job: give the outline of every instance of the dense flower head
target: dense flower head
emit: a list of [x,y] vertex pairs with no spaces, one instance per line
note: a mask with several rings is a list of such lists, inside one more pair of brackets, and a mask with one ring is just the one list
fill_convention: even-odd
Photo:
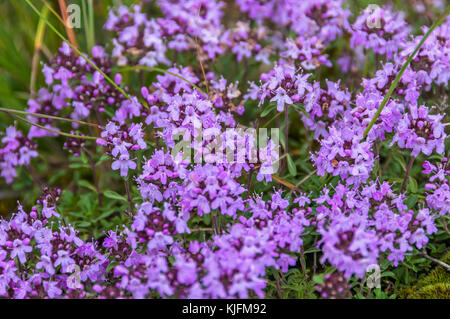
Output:
[[205,165],[196,165],[191,172],[187,174],[183,187],[183,191],[180,195],[181,199],[180,203],[184,211],[191,212],[195,212],[201,216],[204,214],[208,214],[215,210],[219,211],[221,214],[230,216],[236,218],[237,210],[244,211],[244,202],[240,196],[245,190],[242,186],[233,179],[231,173],[226,168],[221,165],[216,165],[207,164]]
[[214,106],[219,109],[224,109],[224,111],[228,111],[235,112],[240,115],[244,114],[245,109],[242,103],[238,105],[233,101],[241,96],[241,93],[238,87],[239,82],[232,83],[228,83],[226,79],[222,76],[220,79],[211,81],[212,85],[210,96]]
[[111,11],[108,20],[105,25],[105,29],[113,32],[118,35],[113,41],[114,47],[112,55],[117,61],[117,65],[141,65],[153,67],[161,63],[166,64],[170,63],[165,54],[167,49],[166,45],[162,40],[164,32],[161,26],[157,23],[156,19],[147,19],[145,14],[141,12],[141,5],[136,5],[131,9],[125,6],[121,6],[116,11]]
[[247,0],[237,0],[236,2],[239,6],[242,11],[247,13],[251,19],[255,19],[261,21],[264,19],[270,18],[275,10],[276,5],[276,1],[269,1]]
[[173,243],[173,236],[180,233],[190,232],[187,226],[187,222],[189,218],[189,214],[177,214],[177,208],[171,207],[167,202],[162,210],[148,202],[144,202],[140,206],[131,226],[132,231],[136,232],[138,242],[146,244],[148,250],[158,249],[159,250],[164,248],[168,245]]
[[314,131],[314,138],[318,139],[321,135],[326,138],[329,134],[329,126],[333,124],[349,110],[351,95],[347,90],[340,88],[340,83],[326,80],[327,89],[325,90],[321,88],[319,82],[314,82],[311,91],[304,100],[305,109],[308,115],[302,113],[302,119],[308,129]]
[[364,275],[366,269],[369,265],[376,264],[378,256],[378,251],[376,239],[376,234],[374,230],[368,230],[365,219],[360,217],[353,217],[340,215],[331,221],[329,227],[320,230],[322,238],[319,242],[323,251],[322,261],[327,260],[339,270],[344,272],[345,277],[355,274],[360,277]]
[[374,156],[371,143],[367,141],[363,141],[362,129],[358,126],[348,126],[344,120],[330,127],[329,132],[329,136],[320,141],[321,145],[320,150],[315,154],[311,156],[315,166],[316,166],[318,175],[322,176],[326,173],[330,173],[334,176],[339,176],[349,184],[353,184],[358,185],[365,182],[369,177],[374,165]]
[[448,158],[444,157],[441,162],[434,165],[428,161],[423,162],[423,173],[430,176],[428,182],[425,186],[427,190],[427,195],[426,199],[428,207],[436,211],[440,215],[446,215],[450,214],[450,189],[448,177],[450,175],[449,164]]
[[290,26],[297,34],[307,36],[318,36],[321,42],[329,42],[342,35],[343,31],[348,28],[348,18],[350,14],[349,10],[343,8],[343,1],[339,1],[313,0],[302,1],[304,0],[284,1],[272,0],[268,1],[250,0],[236,0],[242,11],[247,13],[250,18],[261,22],[266,19],[270,19],[272,22],[282,26]]
[[[388,91],[400,69],[402,64],[397,59],[397,62],[389,62],[382,64],[382,68],[376,71],[374,77],[367,79],[363,79],[362,82],[363,91],[365,95],[376,94],[385,95]],[[414,104],[416,104],[420,93],[421,87],[418,82],[418,78],[414,72],[410,69],[407,69],[401,78],[396,88],[393,93],[393,96],[403,99],[407,102]]]
[[248,97],[255,99],[259,99],[259,105],[262,105],[267,99],[271,102],[275,102],[277,110],[280,112],[284,110],[285,106],[287,107],[301,100],[307,92],[311,89],[311,85],[308,81],[309,74],[302,74],[301,72],[297,72],[296,67],[288,63],[280,63],[267,73],[261,75],[261,84],[259,87],[255,85],[249,93]]
[[[431,89],[431,84],[435,83],[438,85],[447,85],[450,78],[450,58],[448,52],[448,44],[450,40],[450,18],[447,17],[446,21],[441,26],[437,27],[419,50],[413,59],[408,69],[412,76],[416,81],[418,86],[428,91]],[[403,42],[402,44],[400,53],[401,61],[404,61],[414,50],[418,43],[422,40],[423,36],[429,29],[423,26],[422,31],[423,34],[413,37],[411,41]]]
[[[370,141],[375,141],[378,139],[382,141],[386,139],[389,133],[392,133],[397,127],[398,123],[402,117],[405,109],[405,103],[403,103],[399,100],[395,99],[390,99],[383,109],[369,134],[367,138]],[[350,111],[352,112],[346,114],[347,118],[357,126],[366,127],[376,113],[384,97],[385,96],[376,90],[367,90],[357,95],[355,99],[355,107]]]
[[414,105],[411,105],[408,113],[405,113],[399,123],[391,144],[397,143],[399,147],[404,148],[412,149],[411,155],[415,157],[422,153],[430,156],[434,149],[440,154],[444,153],[446,135],[443,124],[441,122],[444,116],[439,114],[435,115],[429,114],[429,108],[423,105],[418,107]]
[[129,127],[126,124],[120,125],[112,121],[105,126],[100,138],[97,140],[97,144],[106,147],[108,153],[116,159],[112,164],[112,170],[120,170],[120,175],[123,177],[127,177],[129,169],[133,170],[136,169],[136,163],[133,157],[135,151],[145,149],[147,148],[147,143],[143,140],[144,134],[142,122],[138,124],[132,123]]
[[212,59],[216,57],[216,55],[224,53],[225,47],[225,37],[227,36],[222,26],[221,21],[223,14],[222,8],[224,7],[225,3],[221,1],[213,0],[179,0],[175,1],[157,1],[166,17],[158,20],[162,27],[168,29],[174,33],[172,41],[168,43],[169,48],[195,50],[200,47],[201,51],[199,55],[201,60]]
[[317,35],[321,42],[327,43],[341,36],[342,36],[344,30],[349,29],[348,18],[350,15],[350,11],[343,8],[344,2],[339,0],[337,1],[331,1],[323,0],[315,1],[308,0],[310,1],[285,1],[290,10],[292,27],[298,34],[308,36]]
[[39,156],[36,150],[37,146],[32,140],[25,136],[14,126],[9,126],[3,136],[0,136],[0,176],[3,177],[8,184],[12,183],[12,182],[17,175],[16,167],[21,166],[26,166],[30,164],[32,158]]
[[[433,84],[440,85],[447,85],[449,78],[449,68],[450,62],[448,54],[449,31],[448,33],[450,23],[448,18],[444,23],[435,30],[425,42],[406,69],[397,86],[393,93],[394,96],[401,98],[412,104],[419,104],[418,100],[423,92],[427,92],[431,89]],[[399,45],[399,53],[395,54],[392,60],[382,64],[381,68],[377,70],[374,77],[367,79],[363,79],[362,84],[365,92],[372,92],[378,90],[383,94],[387,93],[397,74],[408,57],[414,50],[423,37],[423,35],[413,37],[408,41],[402,41]],[[423,27],[422,31],[424,35],[429,29]]]
[[[73,227],[58,225],[55,230],[49,219],[54,216],[58,217],[54,206],[48,206],[48,200],[44,199],[42,208],[34,207],[28,215],[20,205],[18,211],[9,222],[3,220],[0,225],[0,251],[4,253],[0,265],[0,296],[24,299],[29,298],[82,298],[90,295],[88,287],[93,283],[100,283],[105,280],[104,275],[106,257],[99,252],[93,243],[85,242],[78,237],[77,232]],[[73,271],[77,272],[77,276],[72,276]]]
[[317,210],[319,214],[315,216],[316,222],[322,237],[319,243],[324,251],[323,260],[327,260],[338,268],[347,278],[353,274],[359,277],[363,276],[369,266],[376,264],[378,259],[382,253],[387,253],[387,258],[395,265],[402,260],[407,252],[412,250],[414,246],[420,249],[428,242],[428,235],[437,231],[434,221],[434,217],[428,208],[423,208],[416,214],[405,205],[403,195],[396,195],[387,182],[380,184],[373,182],[357,190],[350,190],[341,184],[336,187],[332,197],[328,189],[315,201],[319,204],[323,204]]
[[315,69],[323,65],[331,68],[332,64],[328,59],[328,55],[324,53],[325,47],[321,41],[315,36],[305,38],[304,36],[300,36],[295,39],[296,40],[288,38],[285,45],[286,46],[285,50],[281,52],[281,56],[291,62],[299,65],[306,70],[310,70]]
[[[65,97],[61,97],[59,94],[51,93],[47,88],[43,88],[39,90],[36,99],[30,99],[28,102],[29,107],[27,111],[31,113],[39,113],[48,115],[53,116],[58,116],[61,110],[65,107],[67,107]],[[46,136],[56,136],[56,134],[42,129],[35,126],[32,126],[27,136],[31,139]],[[52,126],[53,120],[48,118],[39,118],[31,116],[27,116],[29,120],[40,125],[54,130],[58,130],[56,127]]]
[[173,158],[170,153],[166,153],[162,150],[157,150],[150,159],[145,161],[143,164],[143,170],[141,175],[137,177],[138,188],[143,199],[153,202],[154,201],[160,202],[164,199],[173,199],[178,195],[179,187],[179,178],[185,178],[188,172],[186,169],[187,164],[181,160],[177,161],[177,158]]
[[390,59],[395,53],[399,51],[401,43],[407,39],[409,30],[407,23],[404,20],[404,15],[400,12],[393,12],[389,7],[375,7],[377,8],[367,7],[358,17],[354,24],[352,26],[352,36],[350,42],[353,47],[362,46],[366,49],[373,49],[374,52],[378,54],[385,55],[387,59]]
[[268,40],[270,34],[268,28],[263,25],[258,25],[252,28],[249,21],[238,21],[234,29],[233,28],[228,36],[227,44],[233,54],[235,54],[239,62],[246,58],[254,57],[255,60],[266,64],[270,64],[270,57],[273,52],[273,48],[270,44],[264,45]]
[[[30,99],[28,103],[30,107],[28,112],[35,113],[42,113],[48,115],[58,116],[63,108],[74,106],[71,114],[71,118],[77,120],[84,120],[94,113],[97,119],[108,107],[120,105],[126,98],[112,85],[105,79],[103,75],[90,64],[82,57],[78,56],[66,42],[64,42],[58,54],[51,60],[49,65],[44,65],[43,70],[49,89],[41,89],[36,99]],[[95,46],[92,50],[91,58],[93,63],[105,74],[111,74],[111,69],[113,62],[102,46]],[[47,127],[51,127],[52,120],[44,118],[36,118],[31,115],[30,119],[37,123]],[[40,129],[33,128],[30,132],[32,138],[50,134]],[[120,74],[116,74],[113,79],[117,85],[121,85],[122,78]],[[74,128],[78,127],[78,123],[73,123]]]

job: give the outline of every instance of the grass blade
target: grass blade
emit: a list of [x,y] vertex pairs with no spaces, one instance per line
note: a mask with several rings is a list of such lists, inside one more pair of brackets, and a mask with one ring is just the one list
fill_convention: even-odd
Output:
[[[43,19],[40,19],[38,25],[35,37],[34,46],[34,50],[32,62],[32,69],[30,83],[30,90],[33,95],[35,92],[37,76],[39,57],[39,53],[41,49],[43,40],[43,36],[45,31],[45,27],[46,25]],[[49,11],[48,7],[44,7],[41,12],[44,17],[48,16]]]
[[48,115],[39,113],[35,113],[17,110],[16,109],[4,108],[0,107],[0,111],[7,113],[15,113],[19,114],[32,116],[42,118],[52,119],[54,120],[65,121],[79,124],[84,125],[96,127],[99,127],[99,125],[91,123],[81,121],[72,119]]
[[8,112],[6,113],[19,120],[27,123],[33,126],[35,126],[39,128],[56,134],[72,138],[82,139],[89,140],[95,140],[99,139],[97,137],[87,136],[82,136],[68,133],[51,129],[38,124],[16,115]]

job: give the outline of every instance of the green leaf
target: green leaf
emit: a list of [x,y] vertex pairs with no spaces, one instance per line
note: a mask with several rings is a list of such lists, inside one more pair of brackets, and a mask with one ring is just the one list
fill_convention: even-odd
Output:
[[405,202],[405,203],[409,209],[411,209],[417,204],[418,200],[418,196],[414,195],[409,195]]
[[276,105],[269,105],[269,106],[265,108],[262,112],[260,116],[263,117],[267,116],[270,113],[276,108]]
[[98,165],[106,161],[110,158],[107,154],[103,154],[100,158],[96,163],[96,165]]
[[294,177],[297,175],[297,169],[295,164],[290,154],[289,155],[288,153],[287,158],[288,169],[291,176]]
[[79,186],[89,189],[94,192],[97,192],[96,188],[90,183],[89,182],[84,180],[81,180],[78,182]]
[[110,263],[109,263],[106,269],[106,272],[109,272],[116,266],[120,264],[117,262],[112,262]]
[[321,285],[325,282],[324,281],[325,274],[318,274],[313,276],[312,281],[316,284]]
[[417,193],[418,191],[418,184],[416,180],[411,176],[409,176],[409,181],[408,181],[409,183],[408,184],[409,188],[412,193]]
[[308,112],[306,110],[303,105],[301,105],[293,104],[293,107],[301,112],[307,116],[309,116]]
[[107,212],[106,212],[102,214],[97,218],[96,219],[95,221],[97,221],[105,219],[115,213],[116,212],[112,210]]
[[395,155],[394,154],[393,159],[399,163],[403,170],[404,171],[406,171],[406,163],[404,159],[401,155]]
[[312,247],[313,248],[310,248],[306,250],[305,250],[304,254],[312,253],[317,252],[321,252],[321,249],[316,248]]
[[75,224],[79,227],[89,227],[91,224],[91,222],[87,221],[83,221]]
[[393,272],[387,271],[388,272],[383,272],[381,275],[381,277],[391,277],[395,279],[397,279],[397,277]]
[[122,201],[127,202],[127,201],[126,197],[119,194],[115,192],[110,190],[106,190],[104,193],[104,196],[110,199],[114,199]]

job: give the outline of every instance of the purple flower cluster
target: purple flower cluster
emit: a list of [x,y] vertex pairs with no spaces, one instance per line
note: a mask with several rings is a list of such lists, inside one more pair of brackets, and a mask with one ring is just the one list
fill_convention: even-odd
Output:
[[[448,52],[448,43],[450,40],[450,18],[447,17],[446,21],[440,26],[435,29],[417,53],[408,69],[409,74],[408,79],[414,79],[416,82],[418,87],[430,91],[432,82],[433,83],[446,86],[450,78],[450,58]],[[402,44],[402,49],[399,54],[401,61],[404,61],[414,50],[417,45],[422,39],[424,34],[428,31],[428,27],[423,27],[422,30],[423,35],[413,37],[411,41],[408,41]]]
[[180,196],[180,203],[184,211],[189,212],[195,211],[201,216],[204,214],[208,214],[215,209],[222,214],[235,217],[238,210],[244,211],[244,202],[240,195],[246,190],[233,179],[233,175],[224,167],[220,165],[198,165],[194,167],[192,171],[187,174]]
[[289,27],[298,34],[306,37],[317,36],[321,42],[329,42],[342,35],[343,31],[349,28],[347,20],[350,14],[349,10],[343,8],[343,1],[309,0],[271,0],[267,1],[251,0],[237,0],[236,2],[240,7],[241,11],[246,12],[250,18],[259,21],[268,20],[283,27]]
[[321,135],[325,138],[329,136],[329,127],[337,122],[350,108],[351,94],[346,90],[340,88],[340,83],[332,82],[327,80],[327,90],[321,89],[319,82],[314,82],[310,92],[305,98],[304,103],[306,111],[309,115],[302,114],[303,121],[306,127],[314,132],[314,138],[318,139]]
[[284,111],[285,107],[287,107],[302,100],[306,94],[313,88],[308,81],[309,74],[304,74],[297,72],[296,68],[292,65],[286,63],[277,65],[269,72],[261,75],[261,80],[262,84],[259,87],[253,84],[247,97],[254,99],[259,99],[259,107],[268,99],[271,102],[275,102],[277,111],[279,112]]
[[[369,133],[368,138],[369,141],[375,141],[378,139],[382,141],[386,139],[386,135],[393,132],[396,128],[401,118],[405,108],[404,103],[392,98],[386,105],[380,114],[378,119]],[[364,128],[368,125],[375,114],[384,97],[379,91],[367,91],[357,95],[355,99],[355,108],[351,110],[351,120],[357,125]]]
[[111,12],[108,20],[105,25],[105,29],[114,32],[116,36],[113,41],[114,45],[113,55],[119,65],[141,65],[153,67],[159,64],[171,65],[166,55],[168,50],[183,51],[195,51],[199,48],[201,49],[200,60],[213,59],[216,55],[224,53],[226,35],[221,24],[223,2],[198,0],[190,0],[186,1],[159,1],[158,3],[165,17],[148,19],[142,11],[141,5],[134,6],[131,10],[123,5],[115,12]]
[[177,163],[176,159],[173,159],[169,153],[166,153],[162,150],[157,150],[151,158],[144,163],[142,168],[143,172],[137,179],[138,187],[139,190],[143,199],[152,202],[161,202],[165,200],[175,199],[179,191],[179,178],[186,178],[187,171],[185,167],[187,165],[181,161]]
[[[450,78],[450,59],[447,52],[448,48],[450,21],[448,18],[441,26],[436,28],[420,49],[413,59],[411,64],[407,67],[397,87],[394,92],[394,96],[401,98],[412,104],[419,104],[418,99],[423,91],[429,91],[433,84],[446,86]],[[374,77],[370,79],[363,79],[362,84],[365,94],[372,93],[377,90],[383,95],[387,92],[397,74],[408,57],[422,39],[423,35],[414,36],[409,42],[405,40],[398,43],[398,52],[393,56],[393,60],[382,65],[381,69],[376,72]],[[429,30],[423,27],[422,31],[424,35]]]
[[428,207],[436,211],[440,215],[444,216],[450,214],[450,190],[448,176],[450,175],[449,162],[447,158],[443,158],[441,162],[437,165],[433,165],[428,161],[424,161],[423,166],[424,170],[423,171],[424,174],[430,175],[428,183],[424,186],[427,190],[427,195],[426,199]]
[[434,149],[440,154],[444,153],[446,135],[443,124],[441,122],[444,116],[442,115],[433,115],[429,114],[429,109],[423,105],[419,107],[411,105],[408,113],[405,113],[399,123],[391,144],[397,143],[399,147],[404,148],[412,149],[411,155],[414,157],[418,156],[421,152],[430,156]]
[[[223,110],[224,112],[229,111],[237,113],[238,115],[242,115],[244,113],[245,109],[242,103],[238,105],[234,104],[234,100],[240,97],[241,93],[238,88],[239,82],[232,83],[228,83],[227,80],[222,77],[217,80],[211,80],[212,86],[210,96],[211,100],[213,103],[214,107]],[[224,113],[222,116],[226,116]]]
[[32,158],[39,156],[36,150],[37,146],[31,139],[25,136],[13,126],[9,126],[6,130],[5,135],[1,137],[0,150],[0,176],[4,178],[9,185],[17,175],[16,168],[18,166],[26,166],[30,164]]
[[[96,119],[102,124],[101,115],[108,106],[120,105],[126,99],[115,87],[108,83],[101,73],[97,71],[82,57],[75,54],[68,44],[64,42],[59,53],[50,63],[50,65],[44,65],[43,72],[45,76],[48,89],[41,89],[37,98],[29,101],[29,112],[40,113],[57,116],[63,108],[73,106],[70,117],[75,120],[83,120],[94,114]],[[105,74],[110,74],[113,63],[102,47],[97,46],[92,49],[92,60],[98,68],[102,70]],[[46,127],[50,127],[52,120],[43,118],[37,119],[30,117],[31,120]],[[44,136],[50,133],[34,127],[29,133],[34,137]],[[115,77],[115,81],[117,85],[121,85],[121,77],[118,73]],[[74,123],[73,126],[78,128],[78,124]]]
[[389,184],[385,182],[381,184],[373,182],[358,189],[351,189],[339,183],[332,197],[328,189],[318,198],[314,200],[319,206],[315,218],[315,222],[322,237],[319,244],[323,251],[322,261],[327,260],[347,277],[354,274],[359,277],[363,277],[369,265],[376,264],[381,253],[387,253],[387,259],[397,265],[399,261],[403,260],[406,253],[412,251],[414,246],[420,249],[428,242],[428,235],[437,231],[434,221],[434,217],[428,208],[420,209],[417,214],[407,208],[404,202],[403,196],[394,194]]
[[123,177],[127,177],[129,169],[133,170],[136,169],[136,163],[133,157],[134,151],[145,149],[147,148],[147,143],[143,140],[144,135],[142,122],[138,124],[132,123],[129,127],[125,125],[119,125],[111,121],[106,125],[104,130],[101,134],[102,138],[97,140],[97,144],[101,145],[107,148],[107,151],[109,155],[114,157],[114,162],[112,164],[112,170],[120,170],[120,175]]
[[243,58],[247,58],[254,57],[255,60],[267,64],[271,64],[269,59],[274,49],[269,45],[264,46],[263,43],[268,40],[269,30],[264,25],[259,25],[251,29],[249,21],[238,21],[234,29],[228,34],[227,45],[231,50],[232,53],[236,55],[238,62],[242,61]]
[[163,42],[163,37],[165,32],[159,23],[154,19],[148,20],[145,14],[141,12],[141,5],[136,5],[131,10],[125,6],[120,6],[117,10],[117,12],[111,11],[108,20],[105,25],[105,30],[113,31],[118,35],[113,40],[114,47],[112,55],[117,61],[117,65],[143,65],[151,67],[161,64],[168,64],[170,63],[166,57],[167,44]]
[[331,68],[332,64],[329,60],[327,54],[323,53],[325,47],[321,41],[320,41],[317,36],[308,37],[300,36],[295,39],[296,40],[288,38],[285,44],[285,50],[281,52],[281,56],[286,59],[290,62],[300,66],[306,70],[310,70],[315,69],[323,65]]
[[223,14],[222,10],[225,5],[225,2],[214,0],[178,0],[169,2],[162,0],[158,2],[165,17],[157,21],[168,30],[173,39],[167,46],[178,51],[185,50],[197,50],[199,46],[203,52],[199,55],[201,59],[212,59],[219,55],[224,53],[225,47],[225,39],[227,35],[224,30],[221,21]]
[[322,176],[326,173],[330,173],[334,176],[340,176],[341,180],[346,180],[347,184],[353,184],[358,185],[367,181],[374,166],[374,156],[371,143],[367,141],[363,141],[363,137],[361,129],[357,126],[352,126],[344,121],[340,121],[337,126],[331,126],[329,130],[329,136],[321,140],[321,148],[317,153],[311,156],[312,160],[317,168],[318,175]]
[[42,207],[34,206],[29,214],[25,213],[21,206],[9,221],[2,220],[0,224],[0,296],[4,297],[21,299],[30,298],[85,298],[91,296],[91,288],[94,283],[101,283],[106,280],[104,275],[107,264],[107,258],[98,251],[94,243],[85,242],[79,238],[75,229],[70,226],[54,225],[50,219],[54,216],[59,217],[50,197],[46,195],[42,202]]
[[[187,249],[181,247],[171,240],[170,236],[149,230],[164,224],[170,229],[171,221],[159,221],[159,217],[167,214],[141,216],[141,212],[134,222],[132,228],[136,233],[127,232],[125,240],[113,240],[115,245],[108,243],[107,246],[115,250],[123,250],[122,246],[130,245],[134,251],[127,256],[125,263],[114,268],[114,274],[121,278],[120,288],[138,298],[147,296],[151,290],[155,290],[162,296],[173,296],[187,298],[247,298],[251,295],[264,296],[266,267],[275,267],[286,271],[289,265],[295,264],[296,260],[287,253],[297,251],[302,244],[300,236],[308,222],[305,217],[305,210],[301,208],[291,212],[285,211],[290,203],[277,193],[267,203],[258,198],[251,202],[249,207],[255,210],[255,214],[250,218],[240,217],[239,222],[231,226],[226,234],[216,235],[209,241],[202,243],[191,241]],[[145,254],[135,252],[142,245],[147,245]],[[169,252],[174,260],[171,264],[168,260]],[[150,232],[153,239],[148,238]],[[111,237],[117,237],[114,233]]]
[[391,57],[400,50],[401,43],[407,39],[409,32],[409,28],[407,24],[404,20],[404,15],[400,12],[392,12],[390,8],[384,7],[383,8],[377,7],[374,8],[369,6],[359,16],[351,28],[352,35],[350,42],[352,48],[359,46],[363,46],[366,50],[371,49],[376,53],[381,55],[385,55],[387,59],[393,58]]

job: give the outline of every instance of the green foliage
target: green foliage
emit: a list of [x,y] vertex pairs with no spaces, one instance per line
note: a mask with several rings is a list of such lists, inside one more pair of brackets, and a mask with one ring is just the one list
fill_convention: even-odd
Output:
[[[399,298],[418,299],[450,299],[450,272],[443,267],[444,266],[439,265],[426,276],[420,280],[416,284],[399,290]],[[442,260],[445,264],[450,264],[450,253],[447,253]]]

